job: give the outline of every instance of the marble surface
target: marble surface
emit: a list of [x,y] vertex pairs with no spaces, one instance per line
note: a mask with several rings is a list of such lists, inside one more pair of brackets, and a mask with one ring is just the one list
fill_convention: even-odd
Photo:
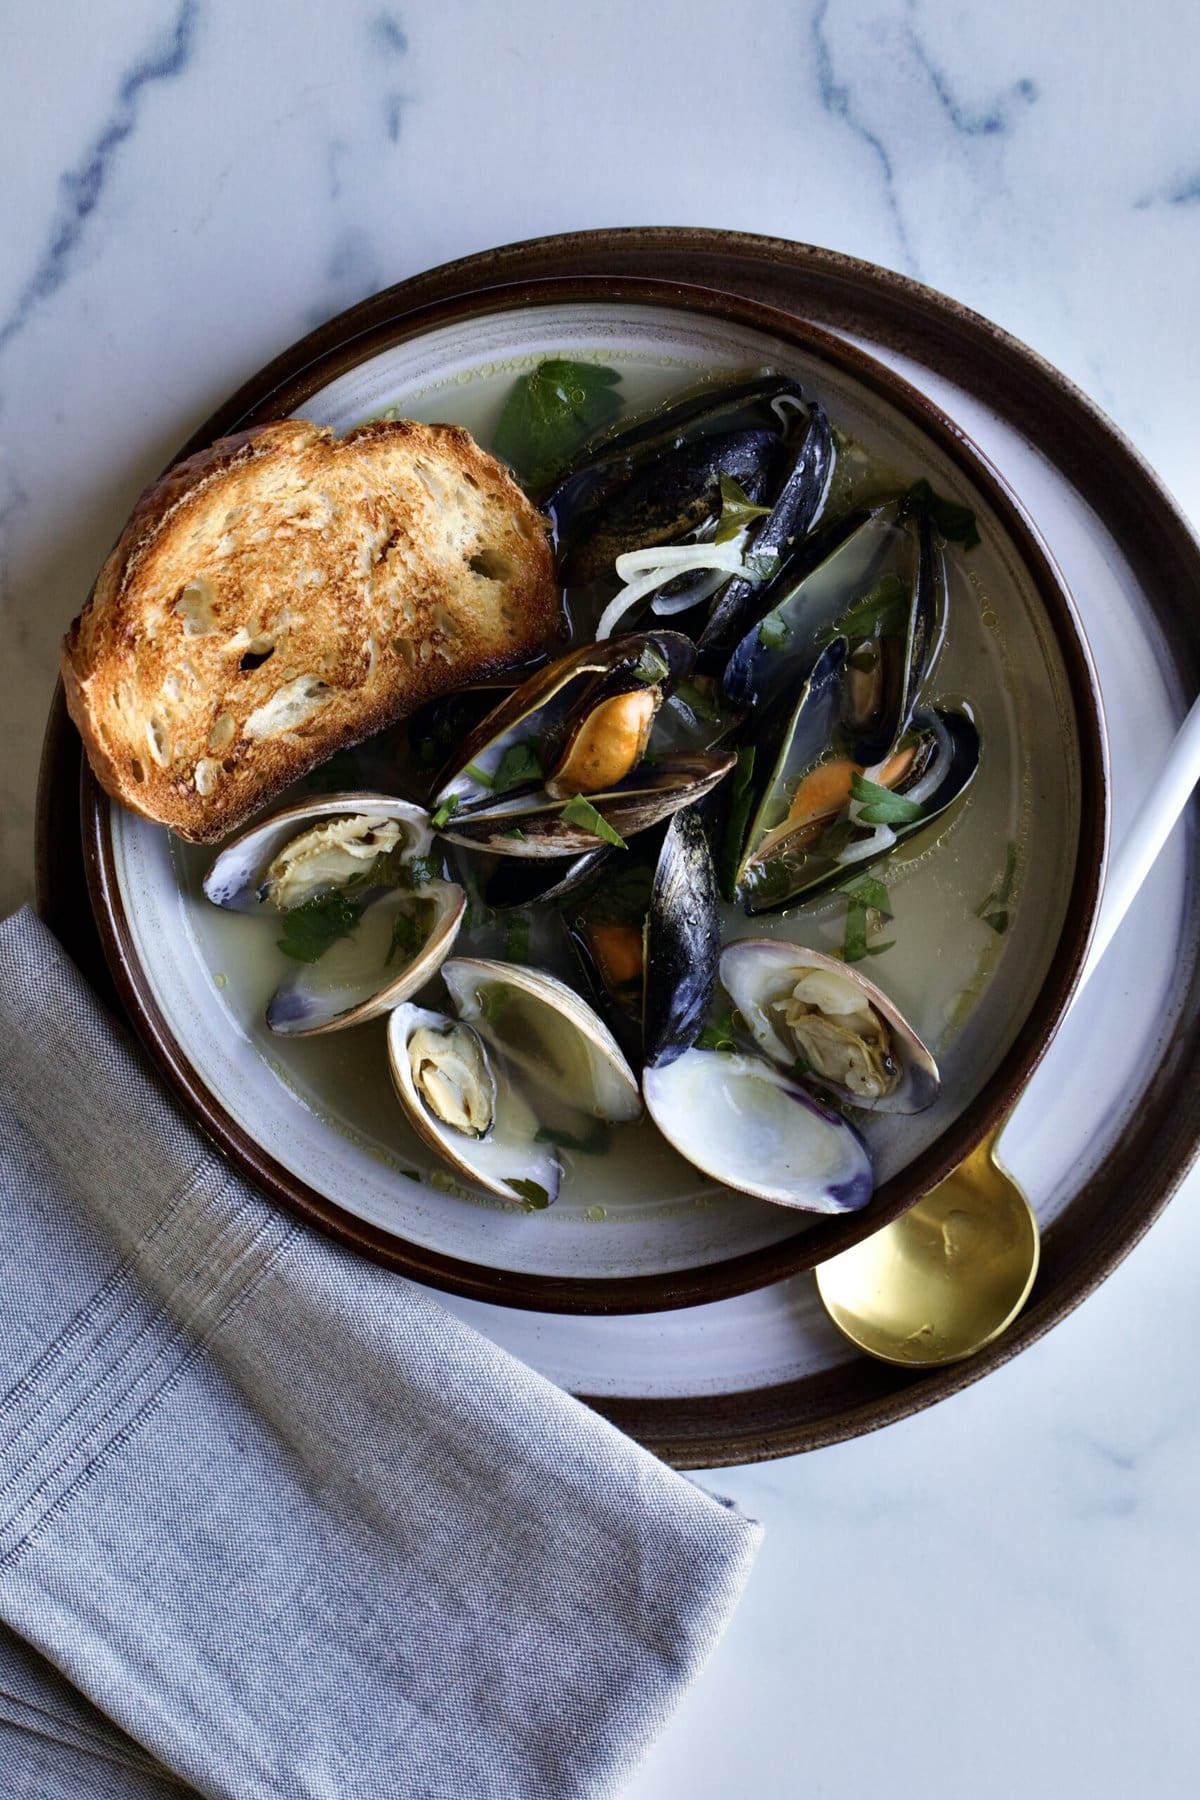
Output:
[[[986,7],[948,0],[763,0],[751,9],[697,0],[565,8],[551,0],[416,0],[397,8],[280,0],[124,0],[120,8],[44,0],[6,11],[0,92],[7,151],[0,165],[0,632],[0,898],[6,910],[30,893],[33,779],[59,639],[139,489],[223,396],[300,333],[376,288],[448,258],[539,232],[633,223],[728,225],[823,243],[906,271],[985,312],[1056,362],[1107,408],[1200,524],[1195,418],[1200,381],[1200,147],[1193,96],[1200,18],[1183,0],[1153,0],[1136,14],[1114,0]],[[1200,1486],[1199,1180],[1193,1179],[1148,1238],[1088,1304],[1012,1365],[946,1405],[876,1436],[811,1456],[705,1478],[768,1524],[767,1543],[744,1605],[706,1675],[628,1792],[639,1800],[712,1800],[731,1795],[1001,1800],[1001,1796],[1171,1797],[1193,1792],[1200,1742],[1190,1669],[1200,1585],[1195,1496]]]

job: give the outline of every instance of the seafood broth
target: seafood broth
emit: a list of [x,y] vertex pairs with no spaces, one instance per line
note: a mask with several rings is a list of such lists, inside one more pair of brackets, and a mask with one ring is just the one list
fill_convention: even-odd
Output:
[[[993,544],[982,551],[946,545],[946,637],[930,693],[936,704],[969,708],[984,744],[977,778],[946,816],[870,869],[886,886],[891,918],[859,914],[856,924],[867,953],[860,966],[893,1000],[937,1057],[944,1077],[941,1097],[927,1113],[905,1117],[857,1113],[880,1183],[893,1176],[942,1132],[999,1060],[1015,1028],[1011,1002],[1000,1025],[988,1016],[987,995],[1001,959],[1021,955],[1022,907],[1037,786],[1029,760],[1029,710],[1047,702],[1061,706],[1052,675],[1016,681],[1005,621],[1020,613],[1026,638],[1038,632],[1007,582],[1005,551]],[[284,1091],[403,1183],[419,1181],[485,1208],[506,1208],[468,1189],[435,1160],[407,1124],[391,1092],[382,1019],[322,1038],[287,1041],[271,1036],[263,1022],[267,1002],[285,970],[271,924],[205,904],[200,885],[213,851],[172,840],[170,847],[188,931],[233,1029],[251,1042]],[[549,1212],[523,1222],[530,1230],[617,1219],[627,1207],[643,1215],[712,1206],[747,1209],[738,1248],[770,1242],[804,1227],[806,1220],[715,1185],[672,1151],[648,1118],[637,1124],[603,1128],[582,1150],[564,1147],[562,1196]],[[442,380],[406,388],[372,411],[463,424],[488,448],[512,382],[542,359],[534,355],[459,370]],[[525,961],[563,978],[590,999],[551,906],[516,914],[489,914],[476,897],[453,953]],[[842,891],[827,891],[776,914],[748,918],[740,907],[722,906],[722,941],[751,936],[789,940],[839,955],[847,946],[853,904]],[[611,345],[593,358],[619,371],[624,420],[646,412],[710,379],[728,382],[753,365],[708,366],[676,356],[636,354]],[[937,472],[918,467],[895,473],[840,419],[837,398],[819,393],[841,442],[829,511],[870,499]],[[806,582],[807,609],[827,623],[859,596],[879,547],[867,537],[852,543]],[[353,786],[398,792],[396,762],[405,733],[400,727],[358,750]],[[334,386],[303,413],[346,429],[345,404]],[[472,853],[446,845],[449,878],[462,881]],[[419,997],[422,1004],[443,1005],[441,983]],[[1035,990],[1041,972],[1033,965],[1019,986]],[[293,798],[328,784],[308,778]],[[1062,862],[1073,848],[1064,842],[1053,853]],[[635,630],[673,623],[645,618]]]

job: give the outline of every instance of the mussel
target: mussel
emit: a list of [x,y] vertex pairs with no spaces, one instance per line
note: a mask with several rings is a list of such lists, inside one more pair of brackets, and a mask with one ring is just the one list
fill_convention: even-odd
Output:
[[562,1168],[555,1142],[591,1122],[625,1123],[642,1113],[636,1079],[604,1024],[569,987],[538,970],[476,958],[456,958],[441,967],[454,1013],[440,1014],[407,1003],[394,1010],[388,1022],[388,1056],[396,1092],[409,1119],[424,1141],[458,1172],[504,1199],[537,1208],[557,1198]]
[[[496,707],[462,745],[435,785],[435,817],[447,839],[509,857],[563,858],[594,850],[611,832],[623,839],[649,828],[709,791],[733,767],[733,753],[676,751],[649,759],[647,750],[661,700],[692,667],[694,647],[676,632],[657,632],[584,646],[540,671]],[[597,816],[607,830],[596,831]]]
[[731,891],[750,915],[773,911],[860,873],[945,813],[971,783],[979,765],[980,739],[974,721],[965,710],[919,712],[893,752],[880,764],[864,765],[828,730],[830,690],[840,700],[833,678],[846,659],[843,639],[822,654],[762,781],[755,781],[748,826],[730,816],[736,842],[728,861]]
[[741,939],[727,946],[720,959],[720,978],[741,1020],[765,1056],[807,1084],[815,1084],[841,1102],[876,1112],[915,1113],[932,1104],[939,1090],[939,1074],[932,1054],[885,993],[858,970],[815,950],[775,940]]
[[[793,553],[818,516],[828,490],[834,459],[832,432],[822,409],[806,400],[800,385],[784,377],[766,377],[694,398],[598,446],[558,483],[545,502],[556,522],[562,579],[573,589],[617,577],[623,585],[605,606],[594,629],[599,640],[628,627],[649,602],[657,614],[685,612],[717,596],[707,623],[700,614],[696,626],[705,666],[716,669],[758,612],[758,594]],[[736,512],[725,514],[727,499],[737,500]]]
[[426,812],[412,804],[384,795],[351,793],[293,805],[240,835],[217,856],[204,881],[205,895],[217,905],[271,919],[281,934],[276,941],[292,965],[268,1002],[268,1027],[279,1035],[310,1036],[356,1024],[384,1012],[424,986],[448,954],[465,913],[466,895],[457,884],[430,877],[412,859],[426,859],[434,838]]

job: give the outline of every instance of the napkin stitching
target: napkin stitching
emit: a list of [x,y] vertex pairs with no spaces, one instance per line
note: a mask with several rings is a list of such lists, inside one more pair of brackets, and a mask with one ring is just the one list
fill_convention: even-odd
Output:
[[[96,1453],[52,1503],[0,1557],[0,1577],[11,1573],[18,1563],[106,1465],[129,1442],[167,1399],[195,1362],[206,1353],[211,1339],[248,1301],[299,1232],[299,1226],[268,1219],[256,1235],[255,1246],[263,1248],[261,1260],[239,1291],[232,1295],[224,1308],[214,1315],[175,1368],[116,1433]],[[26,1507],[73,1459],[69,1456],[26,1502]],[[263,1244],[263,1237],[277,1231],[274,1241]],[[183,1334],[182,1328],[171,1341],[172,1348]]]
[[8,1417],[14,1408],[70,1350],[123,1283],[129,1284],[133,1259],[141,1250],[150,1248],[190,1200],[206,1169],[202,1162],[188,1177],[152,1228],[139,1239],[130,1255],[119,1263],[86,1303],[80,1307],[59,1336],[50,1343],[24,1374],[18,1378],[0,1399],[0,1424]]
[[[88,1437],[111,1418],[135,1387],[171,1352],[177,1341],[216,1296],[219,1283],[237,1270],[238,1263],[250,1254],[267,1225],[260,1225],[230,1264],[218,1265],[207,1292],[202,1291],[193,1304],[171,1320],[170,1301],[174,1290],[169,1290],[125,1346],[82,1391],[48,1436],[42,1437],[0,1488],[0,1501],[18,1484],[36,1462],[86,1411],[166,1320],[171,1334],[148,1361],[138,1358],[141,1366],[114,1403],[88,1426],[63,1463],[53,1470],[28,1499],[34,1500],[84,1446]],[[61,1386],[45,1391],[36,1409],[8,1440],[4,1449],[11,1451],[51,1405],[99,1363],[104,1345],[118,1326],[145,1305],[145,1296],[136,1291],[81,1356]],[[210,1257],[215,1256],[222,1237],[234,1232],[253,1203],[245,1200],[221,1225],[206,1247]],[[159,1273],[169,1273],[172,1262],[197,1249],[201,1233],[195,1230],[179,1239],[169,1250]],[[119,1265],[131,1279],[137,1275],[132,1256]],[[233,1178],[227,1177],[208,1205],[216,1205]]]
[[[144,1776],[156,1776],[161,1780],[174,1780],[156,1759],[131,1740],[113,1742],[112,1736],[78,1728],[61,1720],[43,1708],[36,1707],[0,1692],[0,1725],[28,1733],[126,1768]],[[114,1736],[116,1727],[109,1729]]]

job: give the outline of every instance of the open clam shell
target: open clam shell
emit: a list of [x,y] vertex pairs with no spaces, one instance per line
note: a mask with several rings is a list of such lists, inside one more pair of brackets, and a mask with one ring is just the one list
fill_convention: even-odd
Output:
[[364,1022],[409,998],[430,979],[450,951],[464,914],[467,896],[458,885],[435,879],[413,888],[379,876],[380,866],[427,855],[434,840],[428,817],[422,808],[391,796],[353,792],[298,803],[249,828],[219,853],[204,880],[204,893],[215,904],[279,923],[340,895],[346,902],[345,930],[315,951],[312,960],[294,960],[267,1006],[267,1026],[278,1035],[310,1036]]
[[568,985],[537,969],[480,958],[455,958],[444,964],[441,972],[459,1018],[474,1026],[496,1056],[533,1084],[533,1092],[586,1116],[614,1123],[633,1121],[643,1110],[636,1079],[611,1032],[594,1012]]
[[[547,1205],[557,1196],[561,1175],[560,1160],[544,1128],[564,1119],[577,1127],[590,1119],[623,1124],[639,1117],[643,1108],[637,1082],[607,1027],[569,987],[538,970],[477,957],[448,960],[442,968],[453,1017],[406,1004],[393,1011],[388,1026],[388,1054],[394,1085],[405,1112],[423,1140],[461,1174],[506,1199],[528,1205]],[[435,1058],[438,1036],[449,1045],[451,1032],[465,1033],[486,1065],[486,1086],[471,1129],[462,1128],[462,1116],[474,1109],[442,1103],[413,1048],[418,1031]],[[451,1045],[454,1066],[445,1085],[460,1092],[471,1082],[470,1060]]]
[[[720,980],[762,1052],[783,1069],[792,1070],[798,1059],[809,1065],[803,1078],[849,1104],[878,1112],[917,1113],[934,1102],[941,1082],[934,1056],[885,993],[858,970],[820,952],[775,940],[741,939],[728,946],[720,957]],[[798,1027],[788,1023],[788,1013],[801,1014]]]
[[718,1182],[775,1204],[815,1213],[832,1214],[858,1210],[869,1202],[874,1188],[869,1154],[852,1126],[766,1059],[757,1056],[689,1049],[673,1060],[647,1069],[642,1077],[646,1107],[661,1132],[686,1160]]
[[418,1032],[447,1036],[457,1024],[451,1017],[405,1003],[393,1010],[388,1022],[388,1054],[393,1083],[406,1116],[426,1145],[464,1178],[515,1204],[528,1203],[532,1194],[540,1190],[548,1206],[558,1197],[562,1170],[553,1146],[538,1142],[539,1120],[529,1101],[514,1083],[495,1079],[491,1119],[487,1132],[476,1137],[441,1119],[420,1087],[411,1047]]
[[[286,910],[321,891],[329,891],[367,873],[377,857],[400,845],[402,856],[427,855],[434,839],[427,813],[422,808],[395,797],[367,792],[350,792],[297,803],[246,829],[221,850],[204,878],[203,891],[212,903],[237,911]],[[324,843],[313,842],[312,866],[301,883],[292,871],[291,891],[279,895],[271,870],[287,847],[304,838],[315,839],[317,832],[327,839]],[[340,821],[347,826],[338,856],[337,827]]]
[[[435,879],[416,889],[386,889],[365,898],[361,914],[350,932],[332,943],[315,962],[297,962],[277,988],[267,1007],[266,1021],[270,1030],[284,1036],[312,1036],[361,1023],[388,1011],[418,992],[436,973],[452,947],[465,913],[466,895],[459,885]],[[419,947],[410,955],[403,946],[419,940]]]

